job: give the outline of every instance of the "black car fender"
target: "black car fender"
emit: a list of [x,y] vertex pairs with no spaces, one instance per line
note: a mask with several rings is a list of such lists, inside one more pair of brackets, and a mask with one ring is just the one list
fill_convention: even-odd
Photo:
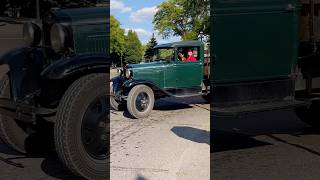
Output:
[[41,74],[42,78],[45,79],[55,80],[64,79],[69,77],[73,77],[77,76],[79,77],[92,73],[105,73],[109,72],[109,69],[111,65],[111,61],[107,54],[101,53],[86,53],[88,54],[84,54],[71,57],[63,57],[59,60],[53,63],[44,70]]
[[11,93],[14,100],[22,100],[27,94],[35,91],[40,88],[40,74],[42,70],[45,63],[45,59],[42,47],[41,48],[19,47],[21,48],[16,48],[5,53],[0,57],[0,65],[7,65],[9,68],[9,72],[7,72],[10,78]]

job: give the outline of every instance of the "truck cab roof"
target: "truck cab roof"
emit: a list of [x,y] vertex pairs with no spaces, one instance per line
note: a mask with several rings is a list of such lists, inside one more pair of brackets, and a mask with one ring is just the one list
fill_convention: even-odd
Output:
[[203,43],[200,41],[179,41],[181,42],[176,42],[164,44],[158,45],[153,48],[168,48],[183,47],[198,46],[203,46]]

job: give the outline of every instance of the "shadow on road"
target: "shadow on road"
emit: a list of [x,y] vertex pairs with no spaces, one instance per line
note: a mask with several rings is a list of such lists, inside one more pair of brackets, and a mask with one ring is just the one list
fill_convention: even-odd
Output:
[[[30,168],[30,173],[36,169],[40,169],[37,167],[30,167],[30,162],[33,161],[32,166],[40,166],[42,171],[50,177],[58,179],[63,179],[82,180],[84,179],[74,175],[66,169],[60,161],[58,157],[54,150],[53,141],[48,141],[48,137],[39,135],[40,134],[35,134],[30,136],[26,140],[25,144],[28,154],[21,154],[16,152],[12,150],[7,146],[3,144],[0,144],[0,161],[4,163],[17,169],[17,172],[21,168],[27,168],[28,172]],[[19,159],[19,163],[15,162]],[[28,177],[20,177],[23,179]]]
[[[172,111],[177,110],[190,109],[195,107],[192,105],[198,106],[194,104],[202,104],[200,105],[208,104],[200,97],[191,97],[189,98],[185,98],[181,99],[177,98],[164,98],[166,99],[157,100],[155,103],[154,110],[163,111]],[[133,118],[127,111],[125,106],[124,109],[123,115],[124,117],[133,119]],[[198,107],[205,109],[207,109],[199,106]],[[208,108],[207,110],[209,111]]]
[[292,111],[288,110],[289,111],[281,111],[258,113],[236,118],[231,118],[211,117],[212,125],[211,129],[214,129],[211,134],[211,152],[219,152],[223,151],[236,150],[259,147],[259,146],[272,145],[270,143],[262,141],[256,139],[257,136],[263,135],[275,141],[283,143],[306,151],[313,154],[320,156],[320,152],[315,151],[307,147],[302,144],[292,143],[275,135],[275,134],[280,135],[288,135],[297,137],[301,137],[307,135],[319,135],[320,131],[316,129],[312,128],[300,120]]
[[214,130],[211,134],[211,144],[210,152],[217,152],[235,150],[253,148],[262,146],[271,145],[270,143],[265,142],[257,140],[252,137],[248,135],[241,134],[232,132],[220,131],[218,131]]
[[58,155],[52,154],[51,156],[47,157],[42,161],[41,168],[46,174],[52,177],[59,179],[66,180],[71,180],[69,179],[76,180],[85,180],[84,178],[76,176],[72,174],[65,168],[63,166],[59,160],[57,156]]
[[135,179],[138,180],[146,180],[148,179],[141,175],[137,175],[139,176]]
[[170,130],[178,136],[185,139],[198,143],[205,143],[209,145],[210,145],[210,132],[208,131],[203,130],[191,127],[187,127],[179,126],[178,127],[174,127]]

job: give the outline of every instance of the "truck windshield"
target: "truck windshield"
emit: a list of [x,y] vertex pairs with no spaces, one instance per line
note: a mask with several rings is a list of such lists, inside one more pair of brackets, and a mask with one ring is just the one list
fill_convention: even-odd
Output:
[[159,49],[154,49],[154,52],[153,61],[171,60],[174,60],[174,49],[172,48],[163,48]]

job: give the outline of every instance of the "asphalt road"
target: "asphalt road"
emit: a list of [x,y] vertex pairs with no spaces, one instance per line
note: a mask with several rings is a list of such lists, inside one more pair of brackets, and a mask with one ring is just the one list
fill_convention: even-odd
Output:
[[111,114],[111,179],[116,180],[152,180],[156,179],[177,180],[210,180],[210,131],[209,104],[205,104],[202,98],[190,98],[183,101],[172,99],[167,99],[158,101],[154,110],[149,118],[136,120],[129,118],[128,114],[124,112],[116,112],[114,110]]
[[215,130],[211,134],[212,143],[211,162],[211,174],[213,180],[294,180],[320,180],[320,131],[312,128],[299,120],[292,111],[276,111],[278,112],[261,113],[243,117],[238,119],[232,118],[214,118],[213,122]]

